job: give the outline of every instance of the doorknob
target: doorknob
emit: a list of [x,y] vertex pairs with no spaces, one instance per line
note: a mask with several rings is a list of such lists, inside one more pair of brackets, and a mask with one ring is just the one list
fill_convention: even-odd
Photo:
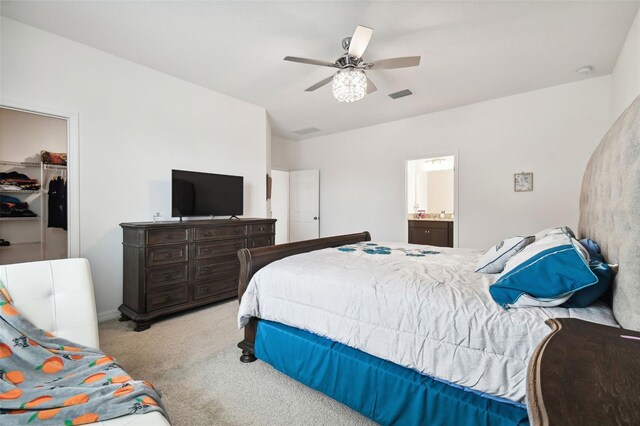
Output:
[[313,220],[318,220],[318,217],[314,217]]

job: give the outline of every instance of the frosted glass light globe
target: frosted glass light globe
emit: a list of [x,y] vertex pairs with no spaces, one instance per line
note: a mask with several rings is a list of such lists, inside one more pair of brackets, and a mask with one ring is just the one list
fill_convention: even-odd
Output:
[[366,95],[367,87],[367,78],[363,70],[346,69],[338,71],[334,76],[332,83],[332,91],[335,98],[341,102],[354,102],[360,100]]

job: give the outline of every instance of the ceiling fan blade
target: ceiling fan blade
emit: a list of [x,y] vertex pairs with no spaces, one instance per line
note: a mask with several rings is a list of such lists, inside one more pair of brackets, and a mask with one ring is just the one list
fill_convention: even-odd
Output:
[[351,39],[348,53],[349,55],[359,59],[364,53],[370,40],[372,35],[373,29],[366,27],[358,25]]
[[331,76],[327,78],[322,80],[304,90],[308,92],[314,91],[319,88],[327,84],[332,81],[333,77],[334,76]]
[[421,56],[412,56],[410,57],[405,57],[385,59],[373,62],[371,69],[373,70],[382,69],[393,69],[411,67],[418,66],[420,63]]
[[298,57],[286,56],[283,60],[288,61],[300,63],[312,65],[324,66],[331,67],[335,67],[335,63],[333,63],[326,61],[311,59]]
[[367,94],[369,94],[374,92],[378,89],[377,88],[373,82],[368,78],[367,79]]

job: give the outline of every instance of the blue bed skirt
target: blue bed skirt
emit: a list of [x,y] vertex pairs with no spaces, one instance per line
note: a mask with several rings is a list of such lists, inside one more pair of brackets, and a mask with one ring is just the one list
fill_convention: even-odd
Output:
[[278,370],[300,382],[329,396],[383,425],[489,425],[493,426],[514,425],[528,425],[527,410],[520,404],[500,401],[483,396],[462,387],[449,384],[363,352],[305,331],[278,323],[260,320],[255,343],[255,355]]

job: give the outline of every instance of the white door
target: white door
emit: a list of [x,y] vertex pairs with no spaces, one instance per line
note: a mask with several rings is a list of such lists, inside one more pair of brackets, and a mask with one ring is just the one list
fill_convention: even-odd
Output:
[[283,244],[289,242],[289,172],[273,170],[271,172],[272,181],[271,202],[271,217],[277,220],[276,225],[275,244]]
[[289,217],[290,221],[289,228],[290,233],[289,238],[290,242],[319,238],[319,170],[304,170],[302,171],[291,171],[289,176],[290,188],[290,213]]

